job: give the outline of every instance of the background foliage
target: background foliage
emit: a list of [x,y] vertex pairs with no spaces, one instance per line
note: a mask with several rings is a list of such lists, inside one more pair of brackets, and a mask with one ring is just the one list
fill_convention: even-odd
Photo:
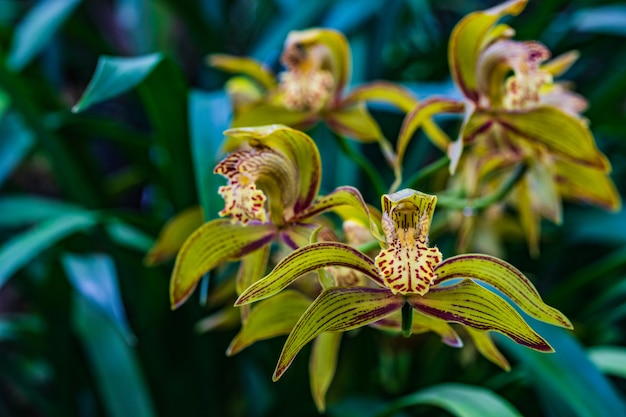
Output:
[[[167,295],[171,263],[154,268],[144,267],[143,259],[165,221],[178,211],[198,203],[214,216],[221,203],[214,192],[218,180],[211,173],[224,128],[228,126],[230,104],[222,88],[227,76],[206,66],[205,55],[218,52],[252,56],[279,70],[278,57],[287,31],[315,26],[336,27],[348,36],[353,52],[353,85],[379,78],[404,83],[420,97],[435,94],[458,97],[450,79],[446,54],[449,31],[465,13],[494,5],[492,1],[346,0],[295,1],[213,0],[207,1],[79,0],[1,1],[0,9],[0,416],[215,416],[317,415],[309,391],[306,361],[300,358],[278,384],[270,379],[283,338],[257,344],[230,359],[223,354],[236,329],[198,335],[193,326],[211,311],[204,303],[208,280],[195,298],[171,313]],[[531,277],[548,303],[565,313],[576,326],[573,333],[536,325],[558,352],[544,356],[499,339],[513,364],[511,373],[504,373],[469,349],[457,350],[442,345],[434,334],[394,339],[364,328],[357,337],[346,337],[340,354],[338,373],[328,395],[328,416],[374,415],[378,412],[402,415],[470,415],[482,388],[493,391],[525,416],[620,416],[626,399],[626,214],[609,214],[591,207],[567,206],[561,227],[545,224],[540,258],[530,258],[523,242],[509,244],[507,259]],[[626,47],[626,3],[583,0],[533,1],[514,22],[519,39],[538,39],[556,54],[577,48],[582,56],[566,76],[591,103],[586,115],[599,146],[613,163],[613,177],[622,196],[626,196]],[[337,153],[329,133],[319,126],[314,132],[324,163],[323,192],[345,183],[359,187],[368,201],[378,206],[378,197],[350,158]],[[408,173],[438,158],[441,154],[423,138],[412,141],[404,166]],[[388,138],[395,138],[403,116],[383,107],[371,109]],[[377,146],[350,146],[379,164]],[[85,90],[94,73],[103,78],[99,90]],[[442,236],[436,244],[453,252],[452,236]],[[459,121],[452,119],[443,123],[453,132]],[[432,191],[433,183],[422,183],[422,191]]]

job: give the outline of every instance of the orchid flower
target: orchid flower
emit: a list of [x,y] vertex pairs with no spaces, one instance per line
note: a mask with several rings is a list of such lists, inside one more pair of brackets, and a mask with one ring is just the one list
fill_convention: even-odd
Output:
[[525,7],[527,0],[512,0],[487,10],[469,14],[457,24],[452,33],[449,45],[449,60],[454,81],[465,97],[463,102],[439,98],[426,100],[406,117],[398,142],[397,154],[400,160],[410,139],[426,118],[441,112],[464,113],[464,120],[458,140],[454,142],[437,137],[431,140],[449,155],[451,174],[460,169],[460,175],[453,179],[452,188],[461,189],[468,198],[480,197],[496,187],[516,168],[524,165],[525,171],[508,200],[517,210],[531,251],[537,253],[541,216],[559,224],[561,217],[561,200],[566,199],[593,204],[609,210],[618,210],[621,204],[619,196],[609,176],[611,164],[597,147],[586,122],[580,115],[587,105],[586,100],[552,79],[570,67],[578,55],[573,51],[549,61],[550,51],[542,44],[532,41],[523,42],[512,40],[515,31],[507,25],[496,23],[503,15],[518,15]]
[[231,152],[216,167],[214,172],[225,177],[229,182],[218,190],[225,202],[224,209],[218,214],[225,218],[213,220],[203,224],[188,237],[178,252],[170,284],[170,300],[173,308],[180,306],[190,295],[203,275],[225,261],[242,260],[237,287],[240,292],[265,273],[271,241],[279,240],[292,249],[305,245],[316,226],[313,222],[322,213],[347,205],[369,225],[368,209],[359,192],[352,187],[339,187],[325,196],[318,196],[321,174],[321,168],[319,152],[313,140],[306,134],[282,125],[271,125],[253,128],[238,128],[227,130],[226,150]]
[[500,291],[530,316],[559,327],[572,328],[568,319],[557,310],[545,304],[532,284],[519,270],[502,260],[488,255],[476,254],[459,255],[443,260],[441,252],[435,247],[431,247],[428,240],[429,229],[437,198],[411,189],[404,190],[382,196],[384,245],[375,260],[347,245],[337,242],[319,242],[297,249],[275,266],[272,272],[246,289],[234,304],[240,306],[271,297],[278,293],[307,272],[331,266],[347,267],[365,274],[372,284],[343,287],[331,287],[324,290],[307,309],[292,329],[282,350],[273,378],[278,380],[292,362],[299,351],[309,342],[325,332],[344,332],[383,320],[398,312],[402,313],[402,329],[406,336],[412,332],[413,309],[419,316],[435,322],[458,323],[470,329],[472,337],[476,334],[481,348],[497,362],[497,353],[487,351],[493,347],[481,334],[488,331],[500,332],[518,343],[539,351],[552,352],[551,346],[527,324],[521,316],[501,297],[475,281],[481,281]]

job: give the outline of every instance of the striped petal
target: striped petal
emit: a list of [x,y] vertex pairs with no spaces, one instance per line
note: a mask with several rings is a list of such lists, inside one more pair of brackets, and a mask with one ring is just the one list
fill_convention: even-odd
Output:
[[321,176],[321,164],[319,152],[313,140],[303,132],[281,125],[269,125],[257,127],[228,129],[225,133],[228,137],[226,144],[226,148],[239,148],[244,144],[248,144],[254,147],[265,147],[285,155],[291,162],[297,182],[297,195],[284,199],[293,202],[291,206],[295,214],[308,207],[318,194]]
[[557,159],[555,162],[556,168],[556,178],[558,191],[564,199],[574,200],[598,206],[606,210],[617,211],[621,210],[621,199],[614,183],[608,175],[604,171],[576,164],[566,160]]
[[304,274],[322,268],[332,266],[342,266],[351,268],[365,274],[382,286],[378,271],[370,258],[350,246],[337,242],[319,242],[301,248],[293,252],[276,265],[271,273],[244,291],[235,302],[236,307],[269,297],[279,292]]
[[539,351],[553,352],[552,347],[527,324],[523,319],[505,300],[470,280],[464,280],[455,285],[431,289],[425,296],[413,295],[409,296],[408,300],[411,305],[422,313],[448,321],[458,323],[484,331],[497,331],[509,337],[517,343]]
[[274,381],[278,380],[290,365],[299,351],[309,342],[322,333],[346,331],[361,327],[383,318],[400,309],[405,302],[404,297],[391,294],[389,290],[357,287],[348,287],[344,288],[332,288],[322,292],[301,317],[292,330],[284,346],[273,376]]
[[294,290],[287,290],[273,297],[262,301],[252,309],[242,327],[230,344],[226,352],[228,356],[234,355],[242,350],[258,341],[288,334],[301,316],[313,301],[301,293]]
[[206,223],[195,231],[184,243],[178,254],[170,282],[170,301],[173,309],[177,308],[189,297],[204,274],[224,262],[235,260],[269,243],[276,236],[276,228],[270,224],[266,225],[252,224],[244,227],[240,225],[233,224],[227,219],[218,219]]
[[437,276],[434,285],[438,285],[453,278],[470,278],[482,281],[494,287],[503,293],[524,311],[536,319],[565,328],[572,328],[570,321],[560,312],[544,303],[534,285],[516,268],[510,264],[493,256],[482,254],[463,254],[446,259],[436,267],[435,272]]

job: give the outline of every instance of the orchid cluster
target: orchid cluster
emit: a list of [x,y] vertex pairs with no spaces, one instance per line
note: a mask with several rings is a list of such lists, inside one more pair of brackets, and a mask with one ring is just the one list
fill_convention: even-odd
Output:
[[[521,13],[526,1],[516,0],[465,17],[454,29],[448,47],[452,78],[465,98],[461,101],[436,96],[419,101],[402,86],[380,81],[346,91],[350,77],[350,50],[344,35],[331,29],[314,29],[289,33],[281,58],[285,71],[275,76],[259,62],[249,58],[214,55],[208,59],[215,68],[240,74],[226,84],[234,106],[232,128],[225,132],[225,156],[213,171],[227,181],[216,193],[225,201],[219,217],[204,223],[201,210],[183,213],[168,225],[147,260],[154,263],[178,252],[171,280],[171,306],[176,309],[187,300],[204,275],[233,261],[239,261],[237,273],[231,273],[214,299],[235,302],[198,324],[205,330],[241,323],[241,329],[226,351],[230,356],[263,339],[288,335],[273,376],[278,381],[304,346],[313,341],[310,362],[311,393],[319,410],[325,409],[325,397],[335,372],[342,333],[366,326],[392,334],[436,333],[447,346],[463,347],[459,328],[484,357],[508,371],[509,365],[492,340],[489,332],[499,332],[519,344],[538,351],[552,352],[550,344],[531,328],[510,302],[530,317],[570,330],[573,326],[561,312],[545,304],[532,282],[514,266],[491,254],[471,253],[447,257],[430,241],[437,200],[458,232],[459,249],[485,247],[492,253],[498,252],[503,229],[518,227],[533,254],[538,254],[541,220],[561,221],[562,200],[574,200],[617,211],[622,203],[609,176],[611,165],[595,144],[586,120],[580,115],[587,101],[553,80],[576,60],[575,52],[551,59],[549,49],[537,42],[513,41],[514,29],[498,22],[501,17]],[[346,184],[320,196],[322,165],[316,141],[303,131],[323,120],[336,135],[379,144],[396,180],[381,197],[380,210],[364,201],[359,190]],[[442,152],[442,160],[450,167],[446,187],[433,196],[413,189],[403,182],[402,164],[408,145],[419,127]],[[407,113],[394,148],[365,106],[370,101],[382,101]],[[455,141],[432,118],[441,113],[457,113],[463,122]]]

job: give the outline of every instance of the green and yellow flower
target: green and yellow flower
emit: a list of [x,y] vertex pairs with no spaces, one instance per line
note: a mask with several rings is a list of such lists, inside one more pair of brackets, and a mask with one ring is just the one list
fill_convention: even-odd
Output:
[[586,100],[552,79],[565,71],[577,59],[577,53],[571,52],[549,61],[551,53],[544,45],[533,41],[523,42],[512,40],[514,29],[497,21],[504,15],[518,15],[524,8],[527,0],[513,0],[487,10],[469,14],[457,24],[452,33],[449,45],[449,60],[454,81],[465,97],[462,103],[440,98],[427,100],[407,116],[398,143],[398,154],[401,159],[408,142],[425,117],[441,112],[464,113],[464,120],[458,140],[453,142],[440,137],[430,139],[450,156],[450,173],[459,172],[450,187],[470,198],[476,198],[487,194],[498,187],[514,169],[524,166],[525,170],[508,201],[517,211],[531,251],[537,253],[540,220],[544,217],[556,223],[561,221],[561,200],[565,199],[592,204],[610,210],[618,210],[621,204],[619,196],[609,176],[611,164],[597,147],[586,121],[579,115],[587,106]]
[[214,172],[225,177],[228,183],[219,189],[219,194],[224,198],[225,206],[219,215],[226,218],[209,221],[198,228],[186,239],[178,254],[172,275],[170,289],[171,304],[173,308],[180,306],[190,295],[203,275],[224,262],[242,259],[237,287],[239,293],[266,272],[270,242],[277,240],[293,250],[308,243],[311,233],[318,227],[314,222],[320,214],[344,206],[351,207],[355,215],[369,225],[369,211],[358,190],[352,187],[339,187],[325,196],[318,196],[321,174],[321,166],[319,152],[313,140],[302,132],[280,125],[271,125],[253,128],[237,128],[226,131],[226,149],[231,152],[216,167]]
[[493,287],[505,295],[530,316],[551,324],[567,328],[573,327],[562,313],[546,305],[530,281],[512,265],[492,256],[480,254],[459,255],[444,260],[438,248],[430,246],[428,239],[430,225],[437,197],[408,189],[382,196],[384,241],[380,253],[373,259],[348,245],[337,242],[321,242],[308,245],[294,251],[279,263],[272,272],[246,289],[239,297],[234,305],[242,306],[274,296],[306,273],[327,267],[345,267],[360,272],[369,278],[369,284],[343,287],[335,286],[324,289],[299,319],[288,336],[274,374],[275,381],[284,373],[302,347],[315,338],[327,332],[343,332],[378,322],[381,327],[394,326],[398,312],[402,314],[402,331],[409,336],[414,327],[437,331],[449,345],[459,345],[458,337],[447,323],[458,323],[468,328],[470,335],[485,356],[504,367],[509,367],[485,333],[491,331],[500,332],[518,343],[539,351],[552,352],[550,345],[530,327],[518,313],[502,298],[476,282],[481,281]]

